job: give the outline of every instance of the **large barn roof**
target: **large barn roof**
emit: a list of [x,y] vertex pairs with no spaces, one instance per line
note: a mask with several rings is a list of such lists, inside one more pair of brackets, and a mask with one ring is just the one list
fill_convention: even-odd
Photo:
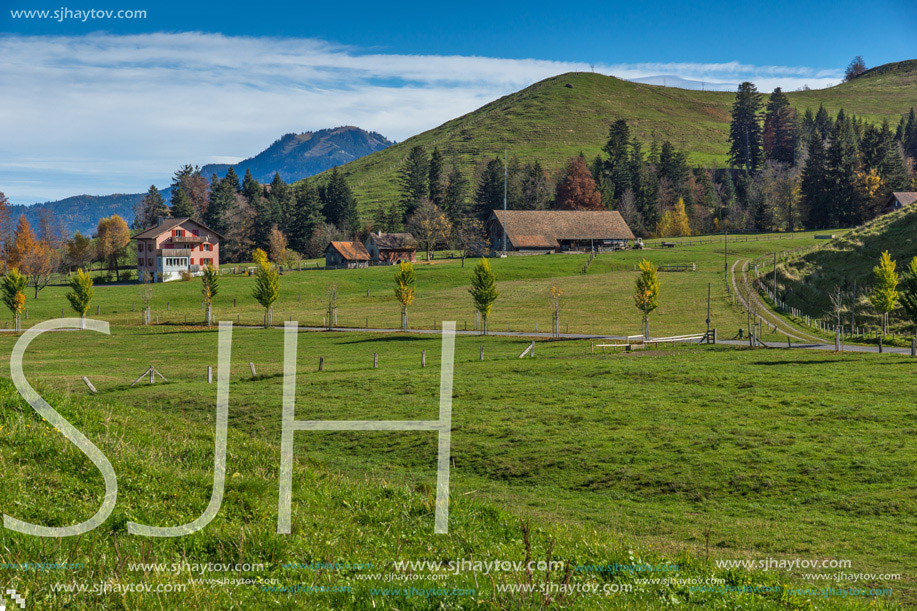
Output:
[[556,248],[561,240],[631,240],[636,238],[618,211],[581,211],[549,210],[527,211],[512,210],[508,211],[495,210],[489,222],[499,222],[513,246],[517,248]]

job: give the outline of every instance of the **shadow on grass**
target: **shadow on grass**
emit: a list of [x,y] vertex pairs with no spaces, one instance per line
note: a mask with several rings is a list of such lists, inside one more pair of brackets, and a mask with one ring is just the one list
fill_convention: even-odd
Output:
[[438,342],[441,340],[439,335],[430,334],[425,337],[421,335],[409,334],[389,334],[389,335],[345,341],[340,343],[344,345],[351,344],[357,344],[381,342],[397,343],[402,342],[419,342],[417,341],[429,342],[433,341]]

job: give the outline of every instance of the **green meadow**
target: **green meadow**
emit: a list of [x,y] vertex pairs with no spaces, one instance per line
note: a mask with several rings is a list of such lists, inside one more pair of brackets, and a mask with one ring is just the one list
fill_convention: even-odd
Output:
[[[284,331],[258,328],[262,312],[250,296],[251,276],[223,275],[214,314],[233,323],[226,494],[219,515],[201,532],[178,539],[147,539],[127,534],[126,521],[168,526],[192,521],[206,508],[212,489],[216,384],[207,384],[206,367],[216,367],[217,329],[203,327],[198,280],[154,286],[153,325],[140,326],[138,285],[99,285],[94,301],[112,334],[77,331],[46,333],[31,343],[23,369],[31,382],[109,457],[119,478],[118,506],[102,528],[76,539],[41,539],[3,531],[0,535],[0,576],[38,608],[99,609],[246,608],[523,609],[882,609],[914,604],[914,453],[913,408],[905,393],[886,390],[909,387],[915,364],[905,356],[700,345],[602,354],[590,340],[536,340],[536,357],[519,359],[528,337],[458,335],[455,350],[449,535],[433,535],[437,440],[431,432],[296,432],[292,534],[276,535]],[[554,284],[564,291],[561,325],[572,333],[639,334],[640,317],[631,299],[635,263],[645,257],[658,265],[695,263],[696,272],[663,272],[661,305],[650,321],[654,335],[703,331],[710,285],[712,325],[729,337],[747,322],[725,287],[723,242],[709,238],[680,239],[676,248],[599,254],[591,263],[585,255],[542,255],[492,260],[501,294],[491,320],[491,330],[546,331],[550,325],[547,291]],[[297,356],[297,419],[424,420],[438,417],[440,340],[437,334],[302,331]],[[85,520],[96,510],[104,489],[99,471],[18,397],[10,381],[0,381],[0,506],[7,515],[50,526]],[[338,288],[338,326],[396,327],[399,321],[392,288],[393,267],[356,270],[285,272],[275,319],[322,326],[328,284]],[[428,329],[449,319],[474,326],[466,286],[474,260],[437,259],[419,264],[417,301],[411,309],[411,327]],[[731,237],[725,263],[816,248],[812,234]],[[795,559],[847,561],[840,581],[811,581],[807,571],[726,568],[718,560]],[[396,562],[430,561],[446,567],[466,560],[557,561],[565,568],[501,572],[404,569]],[[28,302],[30,323],[59,316],[66,288],[53,285]],[[15,570],[12,565],[65,562],[67,570]],[[5,368],[16,336],[0,334],[0,365]],[[130,386],[151,364],[168,379]],[[678,566],[670,574],[634,573],[634,566]],[[209,563],[240,565],[244,570],[228,573],[197,567]],[[849,578],[861,573],[900,575],[900,579]],[[530,594],[503,590],[521,585],[535,589]],[[122,591],[130,585],[154,588],[151,592]],[[92,395],[80,376],[89,378],[99,392]]]

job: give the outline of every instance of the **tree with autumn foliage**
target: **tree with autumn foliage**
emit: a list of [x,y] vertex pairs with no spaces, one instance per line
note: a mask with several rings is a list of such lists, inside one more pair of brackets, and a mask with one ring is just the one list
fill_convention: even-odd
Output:
[[14,315],[14,330],[18,333],[21,329],[21,315],[24,310],[26,298],[24,292],[27,286],[27,278],[20,273],[18,269],[12,266],[0,280],[0,299]]
[[577,156],[570,159],[565,176],[557,186],[555,198],[555,208],[563,210],[605,210],[601,195],[597,189],[595,182],[583,158]]
[[661,237],[670,237],[691,235],[689,222],[683,198],[679,198],[675,205],[672,209],[665,212],[657,227],[656,233]]
[[58,252],[52,248],[46,241],[38,240],[29,223],[23,214],[20,219],[11,241],[7,247],[6,260],[8,268],[17,268],[26,280],[26,285],[34,288],[34,296],[37,300],[39,292],[49,284],[52,274],[59,268],[60,260]]
[[126,252],[126,248],[130,241],[130,234],[128,225],[124,219],[116,214],[111,217],[100,219],[97,226],[97,241],[96,245],[98,258],[107,262],[110,271],[115,271],[116,282],[120,280],[119,271],[119,262]]

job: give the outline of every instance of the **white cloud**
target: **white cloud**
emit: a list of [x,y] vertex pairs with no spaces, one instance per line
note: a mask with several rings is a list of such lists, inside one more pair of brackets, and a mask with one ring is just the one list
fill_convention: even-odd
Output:
[[[30,203],[69,194],[143,191],[151,182],[164,183],[179,164],[241,159],[256,153],[282,134],[352,124],[401,140],[472,110],[500,96],[561,72],[591,70],[588,64],[530,59],[519,60],[468,56],[426,56],[370,53],[313,39],[231,37],[198,33],[156,33],[127,36],[98,34],[76,37],[0,36],[0,78],[6,93],[0,109],[0,186],[15,203]],[[763,91],[779,84],[790,90],[804,85],[819,87],[837,83],[840,75],[804,67],[756,66],[730,62],[718,64],[672,63],[597,65],[596,71],[629,79],[669,73],[715,85],[753,79]]]

